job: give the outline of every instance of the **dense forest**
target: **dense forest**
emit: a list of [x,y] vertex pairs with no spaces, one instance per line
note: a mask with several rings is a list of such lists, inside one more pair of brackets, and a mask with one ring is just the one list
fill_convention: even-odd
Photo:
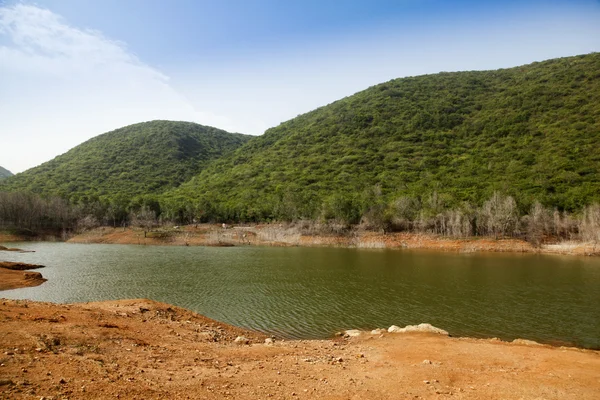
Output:
[[[67,200],[72,218],[82,220],[79,225],[171,222],[181,224],[205,221],[226,222],[307,221],[342,230],[358,226],[368,229],[425,231],[454,236],[485,235],[520,235],[538,239],[546,235],[594,239],[600,230],[600,132],[600,52],[588,55],[556,59],[503,70],[448,73],[396,79],[373,87],[283,123],[252,139],[195,124],[160,121],[134,125],[96,137],[55,159],[0,183],[0,191],[17,192],[24,190],[41,195],[38,210],[51,210],[63,199]],[[19,193],[6,194],[4,202],[14,202]]]
[[368,208],[375,202],[391,206],[400,199],[418,204],[432,215],[441,210],[480,206],[497,191],[514,198],[520,213],[525,214],[538,200],[544,207],[578,213],[585,206],[600,200],[600,54],[595,54],[551,60],[515,68],[493,71],[447,73],[392,80],[290,120],[250,141],[229,157],[219,159],[193,179],[162,197],[166,206],[177,201],[199,203],[211,219],[250,220],[334,217],[357,223]]
[[14,175],[10,172],[10,171],[6,169],[1,166],[0,167],[0,179],[6,178],[12,176]]

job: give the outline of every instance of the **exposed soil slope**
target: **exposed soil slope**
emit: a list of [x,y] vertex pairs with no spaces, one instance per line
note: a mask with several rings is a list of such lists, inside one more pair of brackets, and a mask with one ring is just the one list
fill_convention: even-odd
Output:
[[[362,334],[358,337],[313,341],[277,341],[266,345],[262,335],[221,324],[186,310],[147,300],[135,300],[69,305],[3,300],[0,307],[0,397],[14,399],[43,397],[82,399],[112,398],[143,399],[173,398],[238,399],[380,399],[403,398],[444,399],[596,399],[600,389],[600,352],[526,344],[511,344],[494,340],[461,339],[432,334]],[[236,338],[243,335],[246,339],[236,342]]]

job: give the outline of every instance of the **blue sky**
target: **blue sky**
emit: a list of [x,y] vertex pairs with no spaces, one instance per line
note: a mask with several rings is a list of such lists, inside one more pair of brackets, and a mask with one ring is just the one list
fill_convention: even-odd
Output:
[[17,173],[46,161],[96,135],[135,122],[156,119],[188,120],[232,131],[255,134],[295,116],[392,78],[444,71],[503,68],[551,58],[600,51],[600,0],[544,1],[460,1],[414,0],[379,1],[197,0],[50,0],[24,1],[0,0],[0,149],[0,165]]

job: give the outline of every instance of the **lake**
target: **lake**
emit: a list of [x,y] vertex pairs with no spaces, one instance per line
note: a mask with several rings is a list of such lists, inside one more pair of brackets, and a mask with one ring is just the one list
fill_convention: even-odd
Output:
[[287,338],[324,338],[344,329],[369,329],[426,322],[446,330],[453,336],[496,337],[506,340],[522,338],[555,344],[567,344],[600,349],[600,258],[521,254],[468,254],[399,250],[280,247],[186,247],[80,244],[29,242],[7,245],[36,251],[32,253],[0,252],[0,259],[47,265],[39,271],[49,280],[41,286],[0,292],[0,297],[65,303],[132,298],[147,298],[187,308],[217,320]]

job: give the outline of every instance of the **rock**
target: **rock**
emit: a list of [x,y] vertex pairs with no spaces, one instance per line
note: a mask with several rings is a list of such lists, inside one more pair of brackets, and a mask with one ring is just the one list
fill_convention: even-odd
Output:
[[511,343],[515,344],[526,345],[541,346],[543,345],[539,343],[531,340],[521,339],[516,339],[511,342]]
[[37,272],[25,272],[23,276],[25,280],[39,280],[44,279],[41,273]]
[[431,361],[426,359],[425,361],[424,359],[422,363],[428,365],[432,364],[432,363]]
[[274,344],[274,340],[271,338],[266,338],[264,342],[266,346],[267,345],[272,345]]
[[430,384],[430,381],[428,380],[424,380],[423,383],[428,384]]
[[239,336],[233,341],[236,343],[241,345],[248,344],[249,344],[249,340],[245,337],[243,336]]
[[386,332],[386,330],[381,328],[378,328],[371,331],[372,336],[373,335],[378,335],[382,334]]
[[14,385],[14,382],[12,380],[8,379],[0,379],[0,386],[3,386]]
[[344,332],[344,336],[347,337],[357,337],[361,335],[361,333],[359,330],[353,329],[351,330],[347,330]]
[[403,328],[393,325],[388,328],[388,333],[399,333],[418,332],[433,333],[445,335],[448,335],[448,332],[439,328],[435,327],[430,324],[426,323],[422,323],[418,325],[409,325]]

